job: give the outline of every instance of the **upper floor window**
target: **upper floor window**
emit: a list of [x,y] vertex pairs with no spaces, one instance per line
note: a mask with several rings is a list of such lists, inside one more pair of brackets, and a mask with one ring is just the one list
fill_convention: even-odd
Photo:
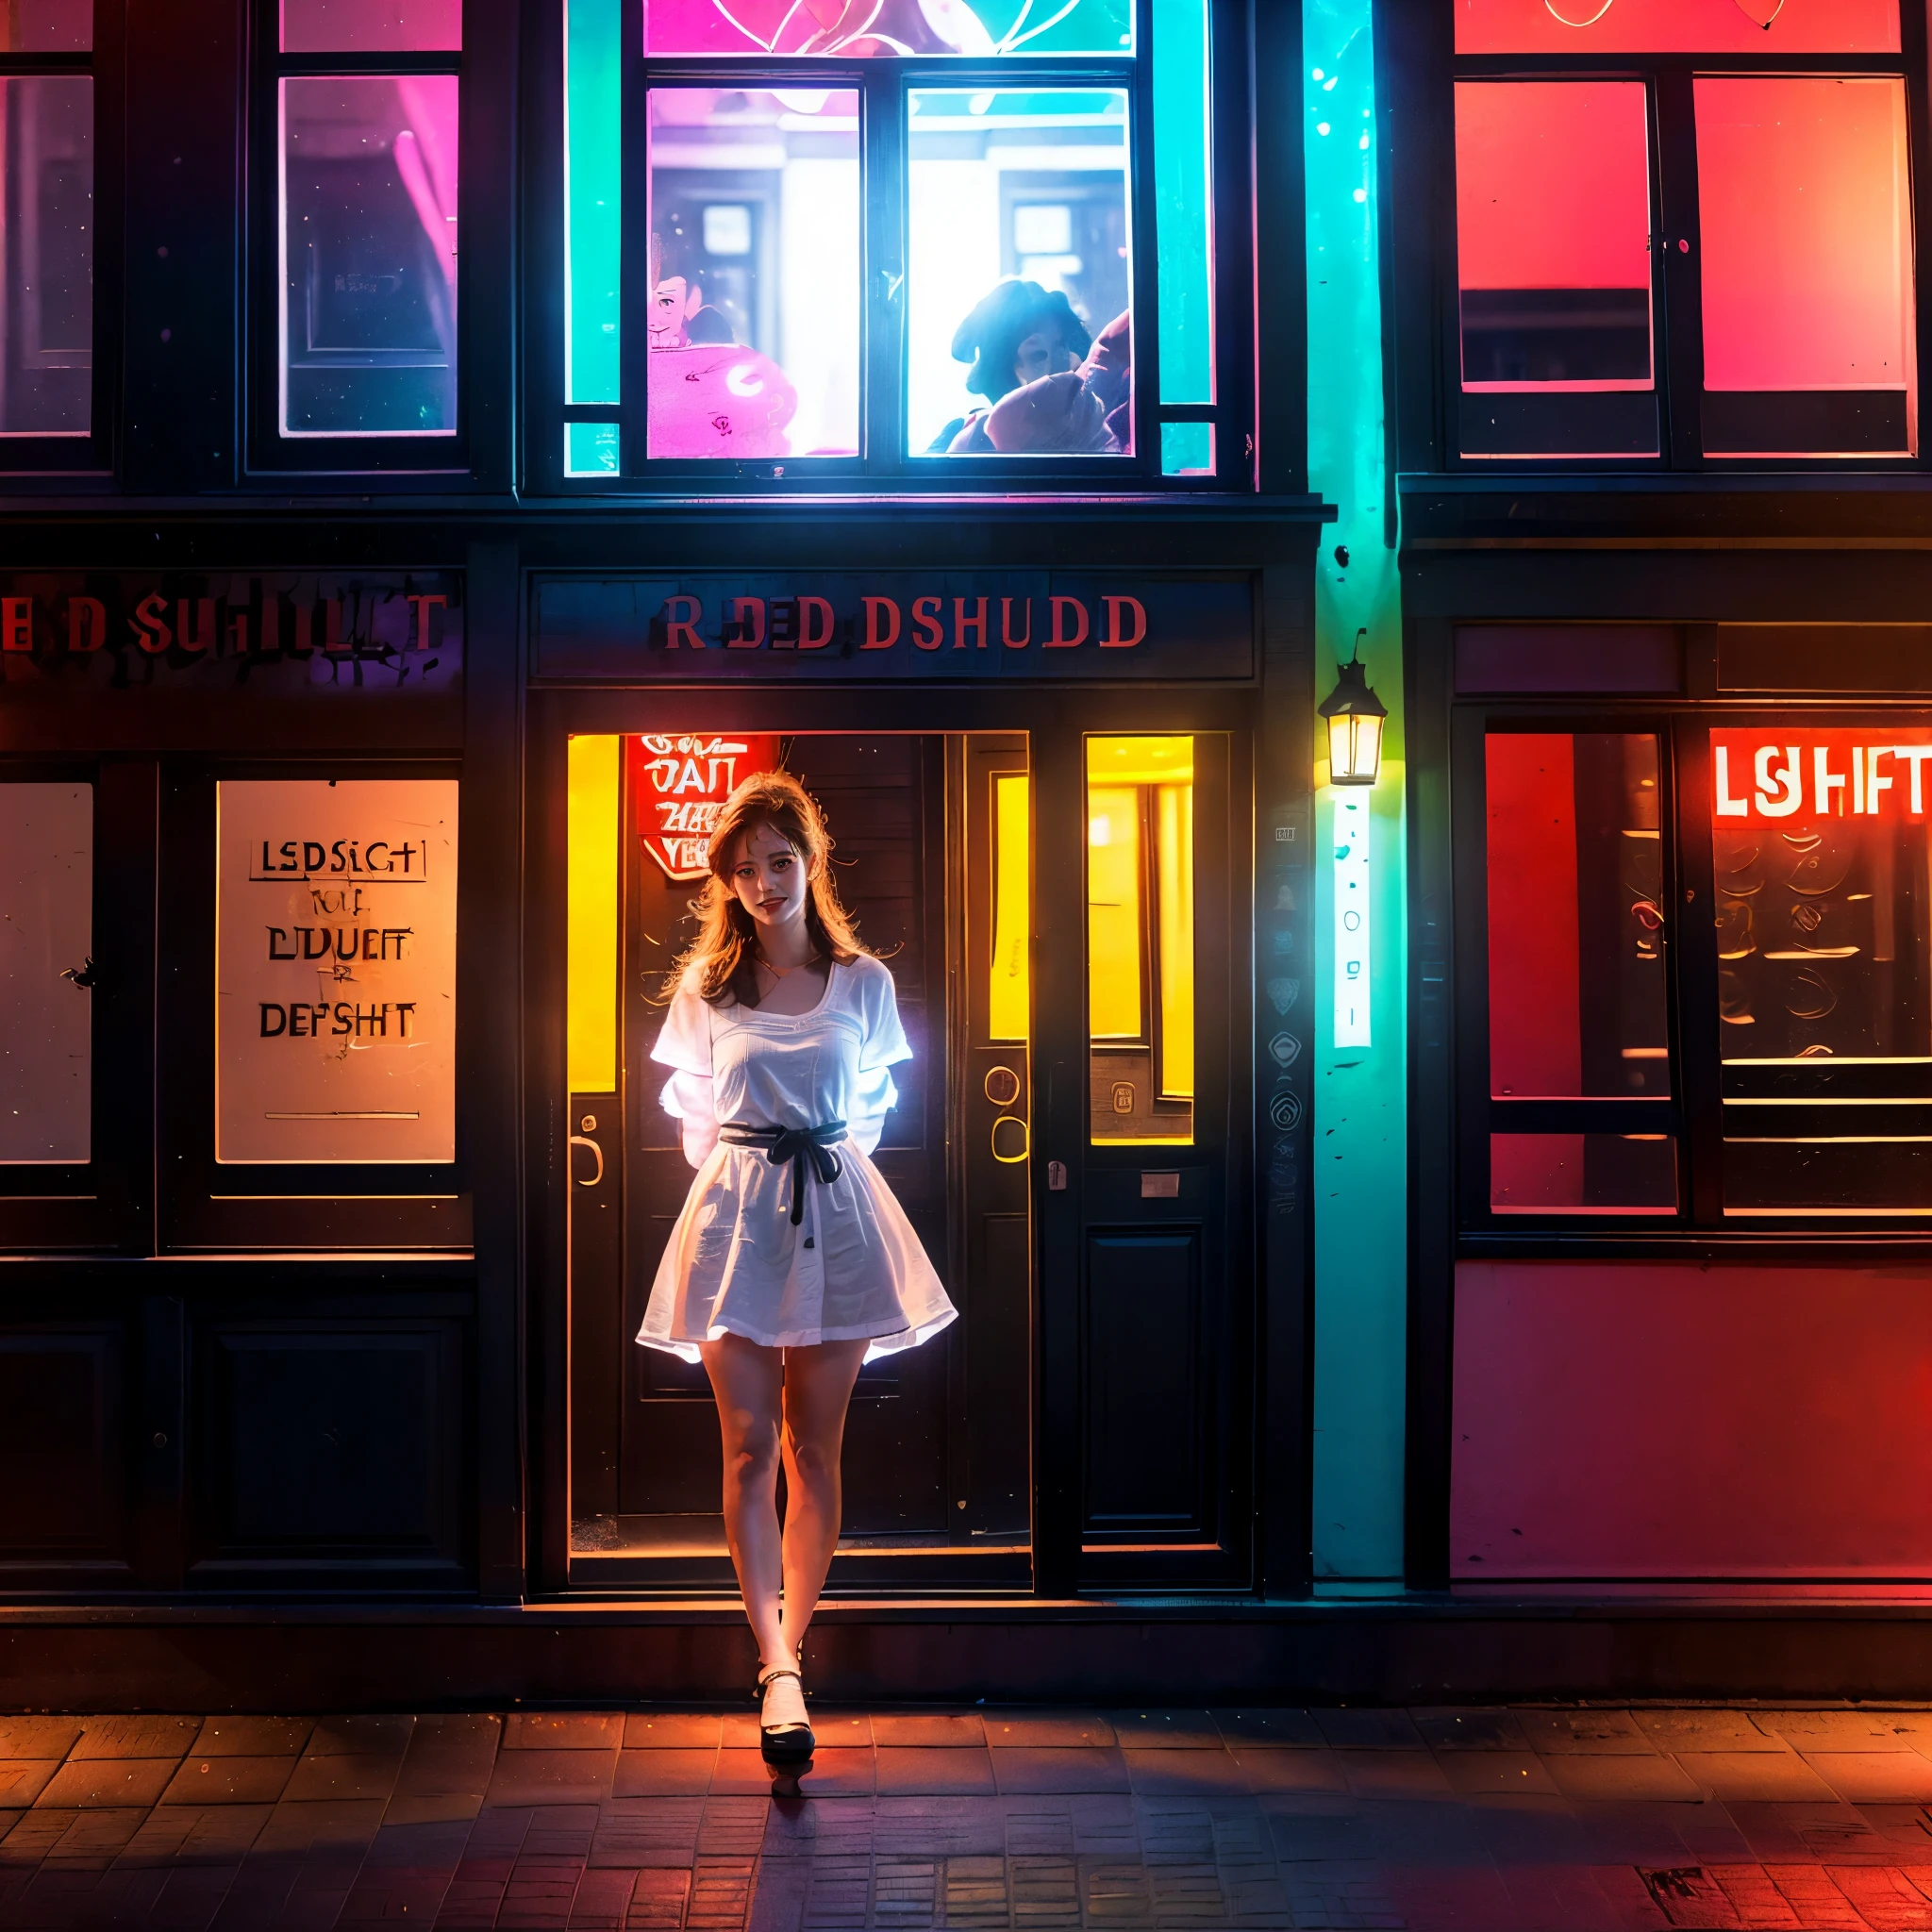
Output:
[[1464,458],[1664,458],[1686,468],[1712,459],[1907,458],[1919,454],[1917,341],[1907,77],[1895,0],[1457,0],[1455,107],[1457,323],[1452,346],[1459,451]]
[[396,440],[394,460],[412,466],[454,461],[424,441],[457,438],[459,426],[458,214],[460,0],[281,0],[266,105],[274,116],[275,258],[280,268],[274,312],[260,334],[275,361],[263,391],[274,398],[270,461],[310,463],[319,439],[353,439],[356,465],[386,461],[381,440]]
[[569,480],[893,481],[1121,484],[1232,474],[1215,369],[1209,0],[566,0],[563,279],[555,473]]
[[0,470],[38,470],[92,463],[94,425],[107,416],[97,400],[93,288],[95,253],[93,0],[13,0],[0,14]]

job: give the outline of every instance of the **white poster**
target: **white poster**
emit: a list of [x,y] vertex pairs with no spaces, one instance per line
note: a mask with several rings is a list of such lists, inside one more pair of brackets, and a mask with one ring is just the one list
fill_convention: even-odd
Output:
[[217,1159],[222,1162],[445,1163],[454,1159],[458,784],[453,780],[226,781],[218,787]]
[[92,787],[84,783],[21,783],[0,786],[0,1164],[84,1164],[91,1158],[92,826]]

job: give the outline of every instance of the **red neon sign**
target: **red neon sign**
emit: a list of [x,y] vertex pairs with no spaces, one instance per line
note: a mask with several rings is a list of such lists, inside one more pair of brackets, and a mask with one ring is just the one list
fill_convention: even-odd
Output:
[[637,802],[640,836],[647,851],[672,880],[694,880],[707,875],[708,841],[731,791],[748,775],[777,768],[780,740],[771,735],[722,734],[645,735],[632,740],[633,794]]
[[1717,824],[1861,817],[1923,821],[1932,801],[1932,726],[1879,726],[1802,730],[1772,725],[1758,729],[1711,732],[1711,784],[1713,819]]

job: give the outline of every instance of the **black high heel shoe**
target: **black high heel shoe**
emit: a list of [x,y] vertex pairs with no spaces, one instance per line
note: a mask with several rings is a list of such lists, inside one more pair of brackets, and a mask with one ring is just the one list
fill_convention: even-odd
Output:
[[[760,1722],[761,1756],[767,1763],[777,1765],[799,1765],[810,1760],[815,1747],[814,1736],[808,1724],[765,1724]],[[781,1665],[761,1669],[757,1678],[757,1690],[761,1702],[768,1686],[776,1679],[789,1676],[802,1683],[802,1674],[797,1668]]]

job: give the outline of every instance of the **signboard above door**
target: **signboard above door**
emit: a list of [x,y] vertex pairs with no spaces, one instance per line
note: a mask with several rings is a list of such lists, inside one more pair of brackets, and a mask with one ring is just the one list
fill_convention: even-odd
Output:
[[785,682],[1242,680],[1254,675],[1254,583],[1250,576],[937,570],[834,574],[686,574],[637,576],[539,575],[531,591],[535,675],[563,682],[711,684]]

